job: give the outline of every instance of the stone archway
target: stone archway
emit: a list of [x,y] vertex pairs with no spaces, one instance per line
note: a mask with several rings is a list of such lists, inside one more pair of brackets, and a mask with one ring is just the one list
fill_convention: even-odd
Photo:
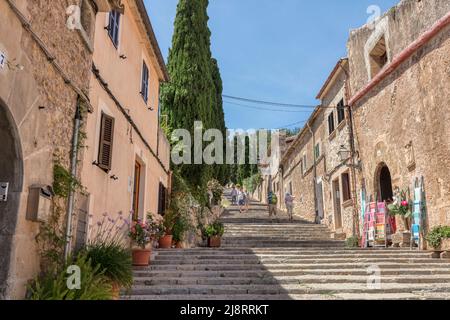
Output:
[[384,163],[381,163],[377,168],[375,179],[375,189],[377,194],[377,198],[382,201],[388,201],[393,199],[393,191],[391,173],[388,166]]
[[0,139],[1,143],[0,148],[0,183],[8,183],[8,192],[6,201],[0,201],[0,299],[4,298],[6,294],[13,237],[15,232],[21,193],[23,185],[23,164],[21,146],[18,131],[13,118],[6,104],[0,98]]

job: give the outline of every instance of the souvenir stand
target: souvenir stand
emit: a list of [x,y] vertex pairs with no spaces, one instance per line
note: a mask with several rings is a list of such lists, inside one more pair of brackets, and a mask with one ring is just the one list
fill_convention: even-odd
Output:
[[388,214],[387,206],[385,202],[375,202],[371,201],[366,204],[366,208],[364,211],[364,219],[363,232],[361,244],[361,248],[374,247],[383,247],[387,248],[389,243],[392,239],[392,229],[390,221]]
[[425,235],[424,235],[426,216],[425,196],[424,189],[424,179],[422,176],[421,179],[417,178],[415,179],[414,188],[414,197],[412,218],[411,229],[411,238],[410,245],[411,243],[411,250],[414,244],[420,250]]

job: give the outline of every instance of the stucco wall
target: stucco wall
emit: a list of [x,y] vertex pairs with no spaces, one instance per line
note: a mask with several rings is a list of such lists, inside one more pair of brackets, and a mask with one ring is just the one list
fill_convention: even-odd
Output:
[[[87,140],[87,148],[83,162],[82,182],[89,194],[91,226],[101,219],[104,212],[114,215],[121,212],[128,217],[132,209],[134,185],[134,170],[136,160],[141,164],[141,197],[138,214],[140,218],[145,218],[147,213],[156,214],[158,210],[159,182],[169,187],[168,174],[170,163],[170,146],[163,132],[159,129],[158,116],[159,79],[157,71],[158,65],[153,53],[147,49],[148,40],[138,24],[139,19],[133,1],[124,1],[125,13],[121,15],[118,48],[114,46],[107,32],[104,28],[108,23],[108,14],[98,13],[96,23],[96,34],[94,42],[94,63],[103,81],[107,83],[109,94],[93,74],[90,86],[90,98],[95,111],[88,115],[86,128]],[[115,119],[111,172],[106,172],[94,164],[98,157],[102,111]],[[149,85],[148,104],[140,95],[143,60],[149,69]],[[110,95],[111,93],[130,118],[126,118]],[[142,136],[132,126],[131,122],[137,127]]]

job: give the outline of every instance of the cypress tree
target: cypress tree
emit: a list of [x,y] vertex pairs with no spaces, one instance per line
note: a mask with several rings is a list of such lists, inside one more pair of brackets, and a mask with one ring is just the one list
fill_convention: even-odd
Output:
[[[213,77],[213,73],[220,78],[220,73],[214,69],[214,63],[212,59],[210,47],[210,31],[208,27],[208,17],[207,12],[208,0],[180,0],[178,4],[173,38],[167,65],[170,77],[170,83],[164,84],[161,89],[161,106],[162,114],[167,116],[167,126],[172,129],[187,129],[194,138],[194,121],[202,121],[204,129],[214,128],[219,122],[217,118],[219,116],[217,100],[218,91]],[[179,167],[182,176],[194,186],[205,186],[214,169],[206,165],[185,164]],[[192,145],[192,158],[195,151]],[[216,83],[219,84],[218,78]]]

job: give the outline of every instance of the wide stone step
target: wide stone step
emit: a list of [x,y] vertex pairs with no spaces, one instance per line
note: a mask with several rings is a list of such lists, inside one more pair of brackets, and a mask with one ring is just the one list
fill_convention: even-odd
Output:
[[304,247],[315,248],[319,248],[344,247],[344,242],[338,241],[318,241],[296,240],[282,240],[278,241],[274,240],[262,240],[258,241],[252,240],[238,240],[226,241],[221,242],[224,247],[240,247],[244,248],[267,247],[283,247],[294,246],[300,248]]
[[411,254],[430,255],[432,251],[421,251],[405,249],[394,249],[390,248],[386,249],[364,249],[332,248],[329,250],[309,248],[297,248],[293,247],[279,248],[273,249],[275,248],[225,248],[205,248],[183,249],[159,249],[154,251],[159,257],[163,256],[204,255],[270,255],[322,255],[349,254],[391,254],[395,255],[400,254]]
[[[438,292],[426,292],[404,293],[360,293],[356,294],[352,293],[331,293],[317,294],[290,294],[283,294],[270,296],[270,300],[305,300],[309,301],[314,300],[429,300],[450,300],[450,293]],[[251,301],[263,301],[268,299],[267,295],[253,295],[247,294],[245,295],[216,295],[212,296],[204,295],[141,295],[124,296],[120,299],[127,300],[183,300],[198,301],[207,300],[230,301],[240,301],[244,300]]]
[[328,254],[324,253],[315,255],[311,254],[288,254],[284,255],[266,254],[241,254],[239,255],[235,254],[231,255],[227,254],[207,255],[201,255],[197,254],[193,255],[158,255],[155,261],[170,261],[173,263],[178,263],[178,261],[193,260],[211,260],[215,259],[222,260],[232,260],[230,261],[247,259],[252,260],[261,260],[281,259],[286,260],[309,259],[315,258],[316,259],[328,258],[343,259],[355,259],[378,258],[383,258],[387,259],[394,258],[429,258],[427,254],[407,254],[409,253],[401,254],[379,254],[375,253],[359,254]]
[[[134,285],[139,286],[168,285],[253,285],[298,284],[331,283],[367,283],[368,279],[368,275],[306,275],[304,276],[284,276],[252,278],[245,277],[233,278],[197,278],[199,277],[183,278],[179,277],[171,278],[137,277],[134,282]],[[450,275],[423,275],[419,278],[415,275],[401,275],[397,276],[380,276],[381,283],[450,283]]]
[[[156,270],[140,271],[133,273],[136,278],[148,277],[157,278],[239,278],[243,277],[248,278],[265,278],[289,276],[320,275],[318,276],[337,275],[362,275],[367,276],[367,268],[347,268],[345,269],[340,268],[336,269],[318,269],[286,270],[271,271],[263,270],[257,271],[259,270],[217,271],[200,271]],[[380,275],[385,276],[396,275],[394,276],[403,275],[425,276],[428,275],[448,275],[448,267],[437,267],[424,269],[422,266],[409,266],[402,268],[382,268],[380,271]]]
[[256,285],[250,285],[246,286],[238,285],[233,285],[229,286],[225,285],[220,286],[200,285],[191,286],[187,285],[171,286],[160,285],[156,286],[133,286],[131,290],[131,295],[177,295],[196,294],[213,295],[217,294],[222,295],[243,295],[247,294],[266,295],[293,294],[323,294],[346,293],[412,293],[421,291],[450,293],[450,283],[438,283],[381,283],[379,287],[375,286],[370,286],[366,283],[328,283],[298,284]]
[[[328,263],[299,263],[291,264],[287,263],[283,264],[251,264],[251,270],[265,270],[269,271],[286,270],[290,270],[309,269],[313,268],[320,269],[330,269],[354,267],[355,268],[366,268],[374,266],[373,262],[342,263],[335,263],[332,262]],[[171,270],[194,271],[213,271],[248,270],[250,265],[248,264],[227,264],[223,265],[207,264],[189,264],[184,265],[152,265],[146,270]],[[413,263],[403,263],[381,262],[377,262],[376,265],[381,268],[403,268],[413,266]],[[450,268],[450,263],[444,264],[434,263],[430,263],[420,263],[416,265],[424,268],[437,266],[445,266],[446,268]]]
[[284,258],[274,259],[246,258],[247,259],[216,259],[212,260],[208,259],[189,259],[173,261],[171,260],[164,260],[158,259],[152,262],[152,266],[159,265],[235,265],[239,265],[243,264],[248,265],[256,265],[261,264],[265,265],[286,264],[284,263],[294,264],[341,263],[394,263],[392,262],[408,264],[410,263],[414,264],[423,263],[433,263],[437,264],[442,262],[438,259],[432,260],[428,258],[400,258],[396,257],[392,258],[379,258],[375,257],[359,258],[347,258],[342,258],[299,259],[282,259]]

